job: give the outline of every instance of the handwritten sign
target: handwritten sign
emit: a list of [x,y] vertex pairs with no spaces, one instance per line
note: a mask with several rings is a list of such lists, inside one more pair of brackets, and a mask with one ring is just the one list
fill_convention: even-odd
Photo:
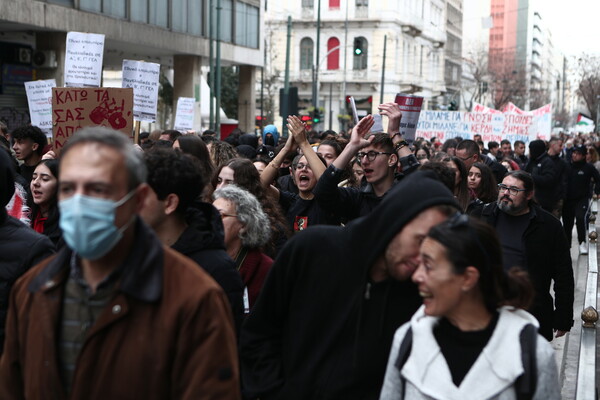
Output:
[[157,110],[159,82],[160,68],[160,64],[129,60],[123,60],[122,75],[122,88],[133,88],[134,96],[133,114],[135,119],[140,121],[155,122]]
[[180,131],[193,130],[195,98],[179,97],[177,103],[177,107],[175,120],[174,129]]
[[423,97],[415,96],[407,94],[397,93],[395,100],[402,112],[402,118],[400,124],[400,132],[404,138],[410,142],[414,140],[423,102]]
[[76,32],[68,32],[66,42],[65,69],[65,86],[70,87],[98,87],[101,85],[104,41],[104,34],[92,34]]
[[484,142],[494,141],[499,142],[504,139],[514,142],[520,140],[526,143],[539,138],[549,140],[551,130],[551,105],[549,104],[539,109],[518,113],[512,107],[508,113],[490,109],[476,108],[482,112],[428,111],[422,111],[420,120],[417,127],[416,136],[428,139],[435,137],[442,141],[460,136],[464,139],[472,139],[475,134],[481,135]]
[[55,152],[59,152],[73,134],[79,129],[90,126],[103,126],[121,131],[131,137],[133,126],[133,88],[52,88],[52,117],[54,145]]
[[50,79],[48,80],[42,80],[26,82],[24,83],[27,95],[31,124],[38,127],[43,131],[44,131],[47,137],[52,137],[52,88],[57,86],[55,79]]

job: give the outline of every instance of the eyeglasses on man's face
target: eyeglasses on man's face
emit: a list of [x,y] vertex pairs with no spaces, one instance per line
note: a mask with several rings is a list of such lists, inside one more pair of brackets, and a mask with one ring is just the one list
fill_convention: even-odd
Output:
[[497,186],[500,192],[508,192],[510,195],[515,196],[519,194],[520,192],[524,192],[528,189],[523,189],[515,187],[510,187],[506,185],[502,184],[498,184]]
[[357,154],[358,162],[360,163],[365,156],[366,156],[369,161],[372,162],[375,160],[377,156],[382,154],[389,155],[394,154],[390,152],[382,152],[376,151],[370,150],[372,151],[364,152],[358,152]]

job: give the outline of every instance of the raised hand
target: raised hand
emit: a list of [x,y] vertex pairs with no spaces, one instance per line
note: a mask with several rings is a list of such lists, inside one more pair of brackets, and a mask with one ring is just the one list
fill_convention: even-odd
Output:
[[374,138],[374,137],[367,139],[365,137],[370,131],[374,123],[372,115],[368,115],[362,118],[357,125],[353,128],[350,139],[349,144],[358,149],[364,148],[370,144]]
[[393,135],[399,131],[402,114],[398,105],[398,104],[392,102],[386,103],[378,105],[379,113],[383,116],[388,116],[388,128],[387,130],[388,134]]
[[307,141],[306,128],[303,122],[297,117],[297,116],[293,115],[288,117],[287,122],[287,126],[289,131],[293,137],[295,142],[298,146],[302,146],[303,143]]

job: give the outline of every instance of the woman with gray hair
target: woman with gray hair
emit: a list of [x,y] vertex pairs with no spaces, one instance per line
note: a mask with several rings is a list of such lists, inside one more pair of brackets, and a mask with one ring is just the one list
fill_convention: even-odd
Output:
[[231,184],[216,190],[213,194],[213,205],[220,213],[224,227],[225,243],[226,250],[230,257],[234,259],[245,286],[244,293],[244,304],[245,312],[248,313],[254,304],[258,296],[268,272],[271,267],[273,260],[261,251],[263,246],[270,240],[270,223],[259,202],[253,194],[233,184]]

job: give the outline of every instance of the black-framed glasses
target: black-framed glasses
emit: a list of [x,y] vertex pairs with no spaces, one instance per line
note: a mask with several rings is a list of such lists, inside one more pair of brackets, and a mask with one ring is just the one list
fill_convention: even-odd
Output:
[[526,189],[522,189],[514,187],[510,187],[506,185],[502,184],[499,184],[497,185],[499,192],[504,192],[508,191],[508,192],[510,195],[515,196],[519,194],[519,192],[523,192],[528,190]]
[[388,152],[382,152],[371,150],[372,151],[364,152],[358,152],[357,154],[358,162],[360,163],[362,159],[366,156],[369,161],[372,162],[376,159],[377,156],[383,154],[387,155],[391,155],[394,153]]
[[468,159],[473,157],[472,155],[470,156],[465,157],[461,157],[457,155],[454,155],[458,158],[463,161],[469,160]]

